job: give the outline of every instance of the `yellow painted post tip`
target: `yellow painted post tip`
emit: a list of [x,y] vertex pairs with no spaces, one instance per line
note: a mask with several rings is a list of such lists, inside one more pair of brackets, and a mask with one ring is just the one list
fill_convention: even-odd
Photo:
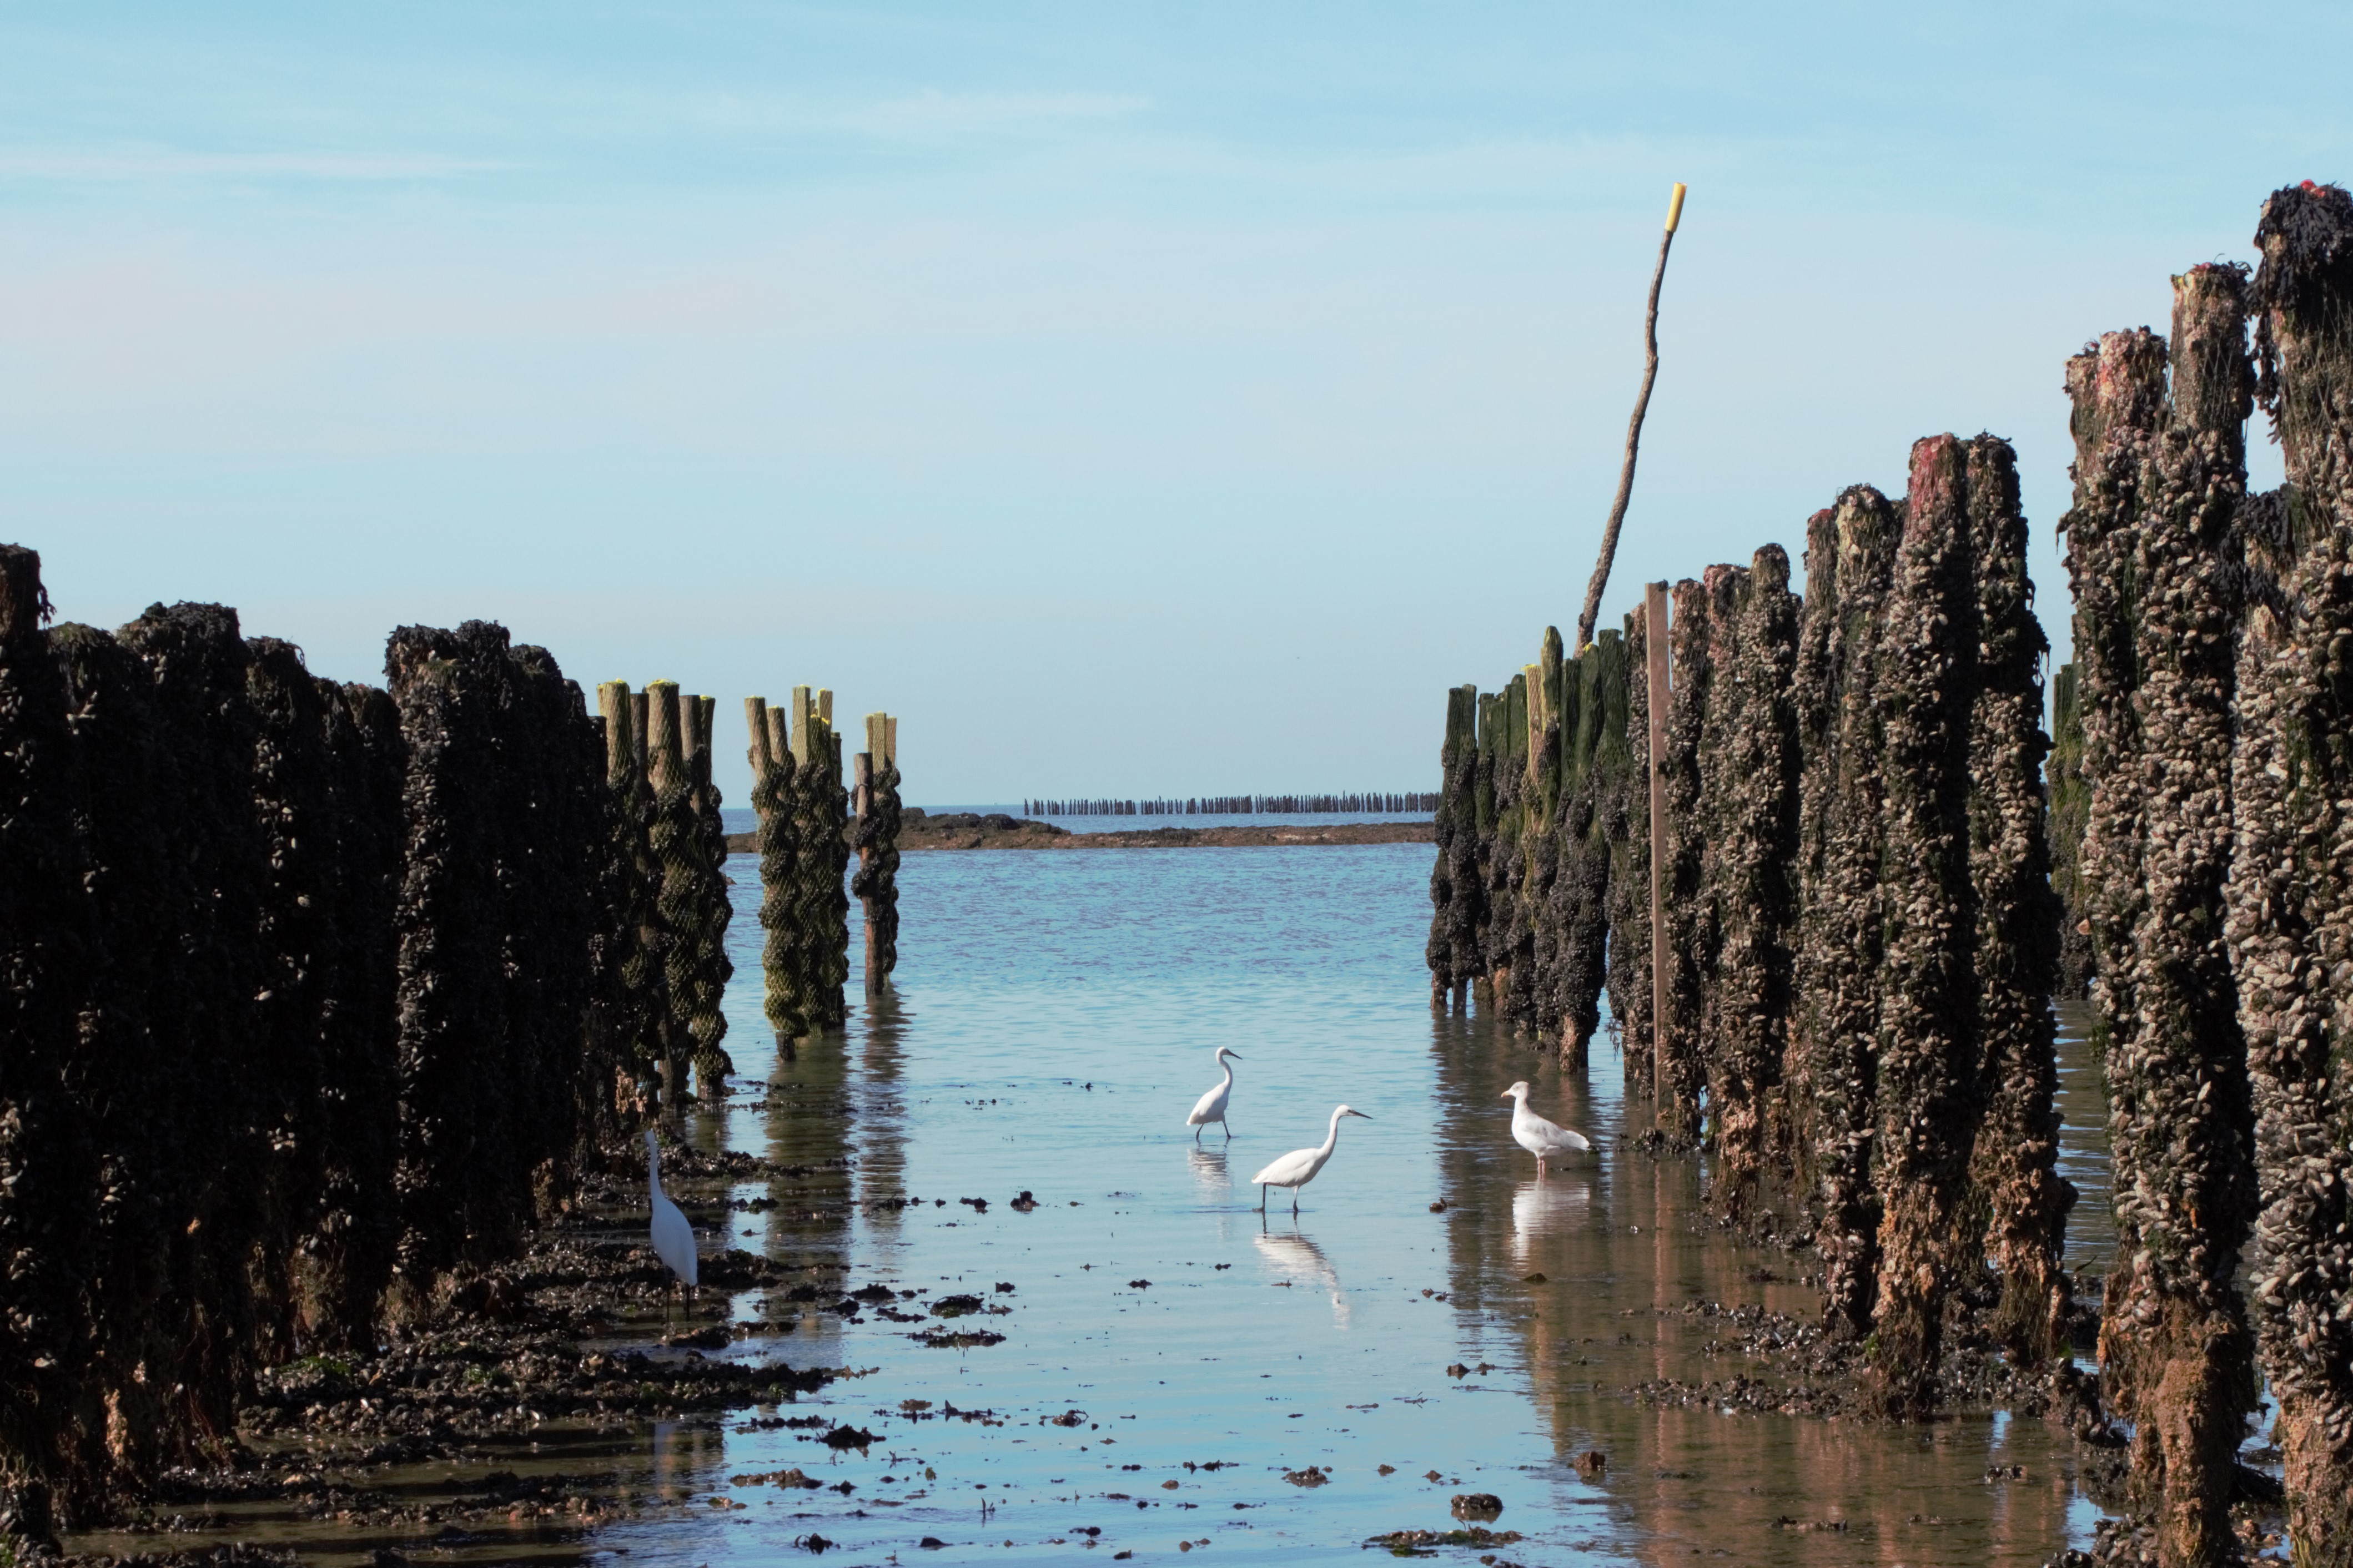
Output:
[[1686,184],[1676,182],[1672,186],[1664,231],[1671,234],[1677,230],[1686,195]]

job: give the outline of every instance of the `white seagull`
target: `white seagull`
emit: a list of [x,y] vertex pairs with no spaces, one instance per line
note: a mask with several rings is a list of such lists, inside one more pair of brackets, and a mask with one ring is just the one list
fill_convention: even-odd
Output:
[[1547,1160],[1562,1158],[1572,1152],[1589,1151],[1592,1146],[1587,1138],[1573,1130],[1561,1127],[1534,1113],[1528,1107],[1529,1085],[1524,1080],[1514,1083],[1502,1096],[1514,1100],[1511,1131],[1515,1142],[1537,1157],[1540,1175],[1546,1173]]
[[1242,1059],[1227,1047],[1219,1047],[1216,1053],[1216,1060],[1224,1069],[1224,1080],[1203,1094],[1187,1116],[1186,1124],[1196,1127],[1197,1143],[1199,1138],[1199,1128],[1214,1121],[1224,1128],[1228,1138],[1232,1136],[1226,1120],[1234,1078],[1231,1062]]
[[659,1258],[691,1291],[698,1283],[698,1254],[694,1232],[682,1212],[662,1191],[659,1173],[659,1144],[656,1133],[649,1130],[644,1134],[649,1152],[649,1170],[651,1243]]
[[1298,1213],[1298,1190],[1314,1179],[1335,1152],[1338,1124],[1344,1117],[1353,1116],[1367,1120],[1372,1119],[1343,1103],[1333,1111],[1325,1142],[1319,1147],[1293,1151],[1273,1162],[1251,1177],[1252,1184],[1261,1185],[1261,1214],[1266,1208],[1266,1187],[1283,1186],[1293,1191],[1293,1215]]

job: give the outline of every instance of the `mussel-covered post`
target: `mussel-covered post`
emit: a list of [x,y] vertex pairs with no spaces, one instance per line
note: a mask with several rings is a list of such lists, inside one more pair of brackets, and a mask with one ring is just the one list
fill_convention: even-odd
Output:
[[1532,793],[1527,766],[1529,683],[1525,673],[1515,675],[1493,703],[1495,742],[1492,762],[1493,822],[1486,885],[1492,911],[1484,959],[1494,1016],[1516,1030],[1527,1030],[1535,1023],[1534,929],[1530,916],[1527,883],[1529,801]]
[[1558,948],[1548,1026],[1558,1028],[1558,1057],[1565,1070],[1584,1070],[1599,1017],[1599,1000],[1608,981],[1614,869],[1623,855],[1627,766],[1628,668],[1623,637],[1615,630],[1603,632],[1564,669],[1562,745],[1566,753],[1557,807],[1559,866],[1547,918]]
[[1721,939],[1706,1012],[1707,1064],[1719,1163],[1713,1201],[1721,1212],[1736,1216],[1746,1211],[1757,1190],[1784,1119],[1781,1077],[1792,996],[1792,954],[1800,763],[1793,691],[1800,604],[1788,589],[1788,560],[1780,545],[1767,545],[1757,552],[1749,570],[1730,577],[1728,614],[1721,615],[1709,722],[1715,818],[1720,831],[1711,851]]
[[1975,931],[1968,816],[1969,698],[1976,678],[1977,607],[1968,542],[1967,452],[1958,439],[1942,435],[1915,443],[1909,500],[1877,656],[1877,699],[1883,745],[1883,963],[1876,1048],[1878,1115],[1875,1162],[1881,1211],[1879,1293],[1873,1314],[1873,1402],[1888,1415],[1916,1415],[1932,1405],[1946,1298],[1981,1101],[1970,960]]
[[716,700],[703,695],[681,698],[691,796],[700,849],[696,867],[700,879],[694,934],[694,988],[689,1026],[693,1042],[695,1084],[702,1097],[715,1103],[723,1100],[725,1077],[733,1068],[723,1044],[727,1026],[723,1005],[725,984],[733,970],[725,948],[725,931],[733,912],[725,890],[726,836],[721,813],[721,794],[712,781],[712,754]]
[[2078,668],[2071,661],[2054,670],[2051,685],[2052,749],[2045,769],[2052,888],[2061,903],[2062,920],[2056,996],[2082,1000],[2089,995],[2094,965],[2090,927],[2084,907],[2082,854],[2089,802],[2089,786],[2084,775],[2084,732]]
[[1547,626],[1536,663],[1523,669],[1527,697],[1524,823],[1525,862],[1520,892],[1530,934],[1526,948],[1528,1016],[1539,1037],[1551,1037],[1560,1029],[1564,1013],[1566,968],[1569,961],[1565,904],[1558,898],[1571,849],[1565,838],[1561,816],[1574,763],[1567,755],[1576,724],[1576,689],[1557,628]]
[[840,750],[830,723],[831,692],[797,686],[794,690],[792,743],[799,858],[793,923],[799,942],[803,1004],[810,1031],[837,1028],[846,1020],[847,938],[848,897],[842,883],[849,851],[847,836],[848,795],[841,784]]
[[897,843],[902,822],[900,775],[895,761],[896,718],[878,711],[866,717],[867,749],[856,756],[856,848],[860,867],[852,879],[852,892],[860,899],[865,935],[864,985],[869,996],[883,994],[897,960],[898,908],[896,877],[901,857]]
[[764,1012],[781,1049],[789,1055],[792,1045],[807,1031],[791,912],[797,873],[797,828],[794,794],[796,778],[782,710],[770,710],[764,698],[751,697],[744,703],[750,742],[747,757],[754,782],[751,801],[756,815],[762,890],[758,919],[763,929]]
[[93,1101],[75,1089],[69,1074],[82,1049],[80,1016],[107,954],[90,902],[85,900],[82,847],[76,843],[73,752],[65,693],[42,623],[50,613],[35,551],[0,545],[0,1256],[6,1267],[9,1317],[0,1327],[0,1535],[43,1541],[99,1500],[111,1479],[100,1388],[89,1375],[99,1326],[84,1300],[87,1283],[97,1271],[103,1146]]
[[659,679],[646,689],[650,709],[648,741],[648,780],[654,803],[649,836],[651,853],[661,872],[658,900],[665,933],[665,989],[670,1004],[663,1024],[660,1064],[665,1113],[674,1111],[685,1100],[698,984],[700,900],[704,887],[702,837],[685,757],[684,704],[676,683]]
[[849,973],[848,918],[849,900],[846,885],[853,851],[849,839],[849,796],[844,779],[845,757],[841,735],[833,723],[831,690],[821,689],[818,695],[825,763],[822,779],[828,829],[823,843],[828,858],[823,938],[818,954],[818,994],[828,1026],[839,1029],[848,1019],[845,988]]
[[1435,858],[1431,874],[1432,921],[1424,953],[1430,973],[1432,1011],[1464,1011],[1467,989],[1475,972],[1480,906],[1483,894],[1478,873],[1475,785],[1478,764],[1477,726],[1478,695],[1474,685],[1450,689],[1440,754],[1441,786],[1434,816]]
[[2341,188],[2309,184],[2274,194],[2256,232],[2263,260],[2254,285],[2264,398],[2285,451],[2287,491],[2249,506],[2244,526],[2259,593],[2248,616],[2241,665],[2241,718],[2234,766],[2238,831],[2229,921],[2255,1106],[2261,1211],[2252,1296],[2266,1372],[2280,1405],[2274,1431],[2284,1456],[2291,1534],[2299,1563],[2353,1563],[2353,199]]
[[1655,1091],[1657,1128],[1672,1139],[1697,1137],[1704,1072],[1700,1047],[1708,975],[1714,964],[1716,929],[1703,873],[1711,824],[1704,821],[1703,762],[1711,682],[1712,600],[1705,583],[1684,578],[1673,587],[1672,664],[1676,675],[1668,714],[1662,773],[1667,819],[1664,847],[1664,950],[1653,958],[1664,970],[1664,1006],[1655,1025],[1660,1045]]
[[654,805],[645,769],[645,738],[640,728],[649,705],[624,682],[611,680],[599,686],[599,710],[605,721],[607,787],[611,800],[616,898],[620,907],[613,912],[624,936],[617,973],[618,1032],[624,1055],[634,1080],[632,1098],[642,1105],[659,1076],[669,1009],[666,968],[666,937],[659,903],[662,871],[650,846]]
[[1651,1026],[1651,904],[1652,893],[1651,866],[1648,660],[1644,607],[1639,605],[1625,617],[1620,659],[1625,670],[1625,718],[1616,773],[1603,808],[1610,857],[1605,980],[1611,1015],[1619,1029],[1627,1093],[1645,1100],[1651,1095],[1654,1051]]
[[1973,1160],[1976,1184],[1990,1201],[1989,1248],[2002,1284],[1995,1331],[2020,1365],[2037,1366],[2063,1352],[2070,1293],[2060,1250],[2074,1190],[2056,1172],[2060,1126],[2056,1105],[2055,1021],[2050,1004],[2057,969],[2060,908],[2052,883],[2042,776],[2049,743],[2042,729],[2042,661],[2049,645],[2032,609],[2026,555],[2030,532],[2021,507],[2014,454],[2004,441],[1982,436],[1968,444],[1968,504],[1977,592],[1979,654],[1970,724],[1970,863],[1976,909],[1975,964],[1986,1110]]
[[2231,756],[2236,611],[2233,521],[2243,489],[2242,424],[2248,406],[2242,274],[2209,268],[2177,280],[2174,398],[2166,405],[2166,342],[2145,330],[2111,333],[2067,365],[2077,453],[2075,505],[2067,517],[2091,797],[2084,873],[2100,973],[2119,1254],[2106,1285],[2101,1341],[2103,1394],[2134,1426],[2131,1480],[2137,1508],[2154,1520],[2158,1557],[2167,1563],[2214,1563],[2235,1552],[2227,1521],[2235,1452],[2254,1393],[2252,1340],[2234,1276],[2254,1205],[2246,1056],[2222,927],[2232,847]]

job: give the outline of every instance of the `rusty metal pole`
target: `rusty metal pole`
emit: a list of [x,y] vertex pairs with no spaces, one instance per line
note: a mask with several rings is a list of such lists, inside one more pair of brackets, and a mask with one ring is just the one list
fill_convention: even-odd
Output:
[[1645,584],[1645,633],[1647,673],[1650,864],[1650,903],[1652,1000],[1653,1095],[1662,1102],[1668,1093],[1666,1024],[1668,1016],[1666,945],[1663,887],[1666,834],[1665,786],[1662,768],[1671,694],[1669,600],[1665,581]]

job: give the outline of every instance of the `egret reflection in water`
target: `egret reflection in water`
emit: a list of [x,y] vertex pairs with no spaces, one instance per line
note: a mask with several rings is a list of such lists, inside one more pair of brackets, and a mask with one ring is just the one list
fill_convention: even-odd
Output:
[[1261,1258],[1281,1279],[1294,1285],[1322,1288],[1329,1292],[1335,1328],[1347,1329],[1351,1320],[1351,1305],[1334,1264],[1315,1243],[1301,1233],[1277,1233],[1263,1231],[1252,1239]]
[[1226,1152],[1220,1147],[1190,1147],[1187,1152],[1187,1166],[1201,1201],[1207,1205],[1220,1206],[1230,1199],[1231,1181]]

